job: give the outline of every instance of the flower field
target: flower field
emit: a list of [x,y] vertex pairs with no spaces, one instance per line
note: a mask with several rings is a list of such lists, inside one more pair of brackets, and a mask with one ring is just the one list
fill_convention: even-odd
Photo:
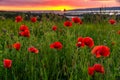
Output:
[[42,20],[38,20],[35,16],[30,18],[29,20],[25,20],[23,16],[17,16],[13,19],[8,19],[0,20],[0,80],[120,80],[120,22],[113,19],[109,19],[103,22],[97,23],[93,22],[95,21],[89,23],[85,22],[79,18],[75,17],[70,20],[66,20],[61,18],[61,20],[50,20],[44,17],[43,16]]

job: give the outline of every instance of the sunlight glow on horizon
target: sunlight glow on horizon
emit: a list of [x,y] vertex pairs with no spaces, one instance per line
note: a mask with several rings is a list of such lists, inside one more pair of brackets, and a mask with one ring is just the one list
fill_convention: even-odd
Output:
[[31,7],[33,8],[27,7],[16,7],[18,8],[14,7],[4,6],[0,6],[0,10],[4,10],[13,11],[17,11],[15,10],[19,11],[24,10],[29,10],[27,11],[31,10],[35,11],[33,10],[61,10],[61,11],[65,9],[67,10],[74,9],[75,9],[75,7],[67,6],[63,6],[65,5],[61,6],[55,6],[57,7],[50,6],[46,6],[42,8],[40,7],[42,6],[38,7]]
[[32,10],[30,11],[39,10],[62,10],[67,9],[65,10],[75,9],[79,9],[92,8],[103,7],[107,7],[120,6],[120,1],[118,0],[1,0],[0,3],[0,10],[15,11],[28,11]]
[[[51,6],[46,6],[42,7],[44,6],[40,7],[42,6],[38,7],[40,6],[36,7],[31,7],[33,8],[29,7],[25,6],[27,7],[23,6],[24,7],[19,7],[5,6],[0,6],[0,10],[1,10],[5,11],[3,10],[8,11],[31,11],[44,10],[58,10],[63,11],[65,9],[66,10],[79,9],[85,9],[86,7],[78,7],[66,6],[55,6],[57,7]],[[106,7],[106,6],[101,6],[97,7],[88,7],[86,8],[93,8]],[[109,7],[116,7],[114,6],[108,6]]]

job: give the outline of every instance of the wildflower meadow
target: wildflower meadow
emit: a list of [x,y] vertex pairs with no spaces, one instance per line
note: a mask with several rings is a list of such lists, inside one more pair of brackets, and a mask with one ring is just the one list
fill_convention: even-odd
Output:
[[19,15],[14,17],[13,19],[8,18],[0,19],[0,80],[120,80],[120,21],[113,18],[114,17],[96,23],[97,20],[95,21],[86,22],[84,19],[80,19],[79,17],[74,17],[71,19],[65,19],[62,17],[58,18],[54,17],[53,18],[49,17],[49,18],[42,16],[41,20],[36,16],[32,16],[27,20],[26,21],[25,16]]

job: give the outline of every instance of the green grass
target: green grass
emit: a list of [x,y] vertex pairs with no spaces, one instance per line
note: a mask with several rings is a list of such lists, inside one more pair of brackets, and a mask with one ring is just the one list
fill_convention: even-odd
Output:
[[[120,79],[120,35],[116,33],[120,29],[120,25],[119,21],[118,23],[114,25],[110,25],[107,20],[105,23],[87,23],[81,24],[83,25],[73,23],[73,24],[72,28],[64,27],[63,22],[66,20],[56,21],[49,20],[43,19],[43,21],[42,22],[38,21],[36,23],[32,23],[29,21],[24,21],[19,23],[15,23],[14,20],[8,19],[7,19],[3,21],[0,21],[0,80],[115,80]],[[95,45],[105,45],[109,47],[111,52],[110,56],[106,58],[102,57],[98,59],[93,55],[91,53],[91,49],[87,47],[81,48],[77,48],[76,45],[77,38],[81,36],[84,37],[90,36],[89,37],[93,38]],[[92,77],[88,75],[88,65],[93,66],[95,63],[99,63],[103,65],[105,70],[105,74],[95,73],[96,74]],[[28,26],[30,30],[31,36],[30,34],[30,38],[27,38],[18,36],[19,28],[21,24],[24,24]],[[50,49],[50,44],[56,41],[60,41],[63,45],[63,46],[62,50],[60,50]],[[12,60],[12,67],[9,69],[4,68],[3,63],[3,59],[7,58]],[[7,48],[7,45],[11,45],[15,43],[16,42],[20,42],[22,46],[20,50],[18,51],[12,48],[12,49]],[[31,53],[27,50],[29,46],[34,46],[39,49],[39,53],[37,54]],[[52,27],[53,25],[57,25],[58,26],[58,30],[56,31],[52,31]],[[115,41],[115,45],[110,44]]]

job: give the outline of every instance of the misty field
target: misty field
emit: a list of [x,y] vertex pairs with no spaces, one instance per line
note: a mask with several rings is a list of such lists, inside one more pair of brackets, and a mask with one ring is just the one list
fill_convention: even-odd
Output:
[[[66,20],[61,18],[52,20],[44,17],[40,20],[36,20],[31,22],[31,20],[24,20],[15,22],[15,19],[8,19],[0,20],[0,80],[120,80],[120,26],[120,22],[116,20],[115,24],[110,24],[109,20],[103,21],[105,22],[95,23],[95,21],[91,22],[86,22],[82,21],[82,23],[76,22],[70,20],[70,23],[65,23]],[[97,46],[105,46],[99,49],[100,48],[94,48]],[[102,66],[96,67],[94,66],[97,64],[103,65]],[[85,38],[89,38],[87,40],[88,43],[85,43]],[[19,28],[24,25],[26,27],[24,28]],[[27,29],[27,31],[25,30],[23,29]],[[83,44],[82,46],[82,42],[83,40]]]

